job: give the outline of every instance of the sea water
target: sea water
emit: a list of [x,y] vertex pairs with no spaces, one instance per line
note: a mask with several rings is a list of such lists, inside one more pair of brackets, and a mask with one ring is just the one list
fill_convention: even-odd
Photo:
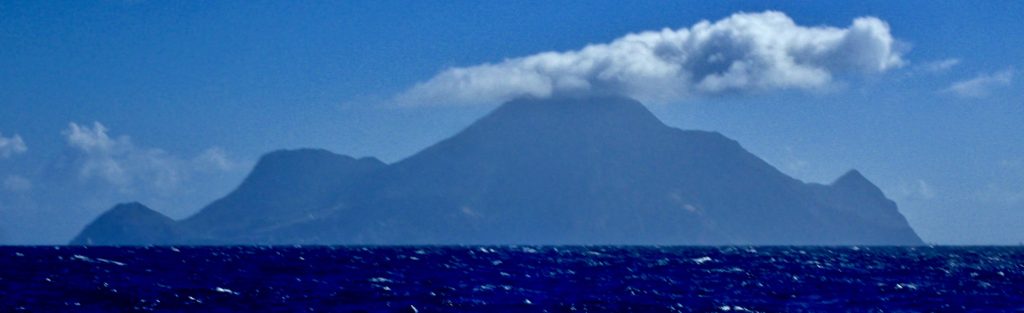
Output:
[[245,312],[266,311],[295,312],[829,312],[1024,311],[1024,247],[690,247],[546,246],[276,247],[0,247],[0,312],[98,312],[145,311]]

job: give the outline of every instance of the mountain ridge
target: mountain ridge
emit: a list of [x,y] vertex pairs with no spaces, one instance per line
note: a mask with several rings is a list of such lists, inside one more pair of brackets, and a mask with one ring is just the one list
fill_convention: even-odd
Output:
[[[386,165],[372,156],[358,159],[319,149],[307,149],[278,150],[262,156],[250,174],[245,178],[239,187],[223,198],[217,200],[202,209],[197,213],[181,221],[182,227],[201,237],[214,237],[204,241],[215,242],[220,241],[216,237],[227,237],[250,230],[270,227],[279,221],[260,220],[261,217],[272,217],[276,219],[296,220],[314,216],[322,210],[330,206],[335,199],[335,191],[346,187],[362,175]],[[225,219],[235,219],[235,227],[231,228],[217,227]]]
[[[183,234],[175,240],[180,243],[223,244],[923,244],[891,201],[858,171],[852,170],[829,185],[807,184],[790,177],[742,148],[741,144],[716,132],[682,130],[665,125],[638,101],[620,97],[517,99],[504,104],[458,133],[394,164],[385,164],[374,159],[356,159],[316,149],[265,155],[238,189],[177,224]],[[281,162],[280,172],[272,171],[274,162]]]

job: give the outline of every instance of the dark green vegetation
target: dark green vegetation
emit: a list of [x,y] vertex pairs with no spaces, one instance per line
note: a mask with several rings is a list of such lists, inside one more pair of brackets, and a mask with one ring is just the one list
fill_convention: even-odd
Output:
[[389,165],[371,158],[357,159],[320,150],[277,151],[264,156],[239,188],[186,220],[174,222],[140,205],[119,206],[89,225],[72,244],[624,244],[715,244],[910,245],[923,244],[891,201],[859,172],[851,171],[830,185],[808,184],[789,177],[742,148],[738,143],[715,132],[686,131],[666,126],[638,102],[623,98],[521,99],[504,104],[463,131],[408,158]]

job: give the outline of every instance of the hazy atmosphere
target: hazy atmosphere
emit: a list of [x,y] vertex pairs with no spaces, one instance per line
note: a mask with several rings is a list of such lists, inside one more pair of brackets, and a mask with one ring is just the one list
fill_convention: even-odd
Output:
[[530,2],[478,4],[445,2],[295,2],[285,3],[117,1],[48,3],[0,1],[0,244],[65,244],[87,224],[116,203],[138,201],[173,218],[183,219],[237,187],[263,153],[312,146],[355,157],[372,156],[393,164],[457,132],[505,102],[522,98],[539,99],[580,96],[625,96],[639,100],[665,124],[682,129],[720,132],[789,176],[827,185],[854,168],[880,187],[927,244],[1019,244],[1024,238],[1024,115],[1022,2],[901,2],[760,4],[747,2],[681,3],[600,1],[577,4]]

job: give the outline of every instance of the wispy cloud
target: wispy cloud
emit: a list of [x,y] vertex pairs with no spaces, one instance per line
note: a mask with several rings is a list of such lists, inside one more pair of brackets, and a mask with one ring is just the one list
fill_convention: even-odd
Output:
[[212,147],[205,150],[199,155],[195,157],[191,160],[191,164],[198,170],[217,171],[230,171],[242,169],[248,166],[247,164],[231,159],[223,148],[217,147]]
[[916,183],[916,193],[925,199],[931,199],[935,197],[935,192],[931,185],[925,181],[919,179]]
[[943,73],[948,71],[957,66],[961,63],[961,60],[956,58],[948,58],[946,59],[929,62],[922,64],[921,69],[927,72],[934,73]]
[[161,192],[172,191],[198,171],[226,171],[238,169],[239,163],[229,159],[223,149],[214,147],[193,158],[183,158],[172,155],[161,149],[140,147],[134,144],[128,136],[110,137],[108,128],[98,122],[94,122],[92,126],[70,123],[63,133],[69,147],[73,152],[73,167],[81,180],[95,180],[126,189],[142,187]]
[[21,136],[16,134],[11,137],[4,137],[2,133],[0,133],[0,158],[8,158],[15,155],[24,153],[27,151],[27,147],[24,141]]
[[936,192],[934,187],[926,181],[922,179],[917,179],[912,181],[902,182],[900,184],[894,195],[901,199],[910,200],[930,200],[936,198]]
[[1012,82],[1014,74],[1013,69],[1007,69],[993,73],[984,73],[970,79],[953,83],[943,91],[962,97],[969,98],[980,98],[988,96],[997,88],[1009,86]]
[[716,22],[702,21],[688,28],[668,29],[630,34],[607,43],[589,45],[579,50],[543,53],[474,66],[450,68],[398,95],[395,100],[403,104],[470,104],[499,102],[522,96],[545,97],[562,94],[622,94],[646,101],[661,102],[703,96],[763,90],[794,89],[818,89],[829,86],[836,75],[852,73],[880,73],[904,64],[887,23],[875,17],[856,18],[847,28],[798,25],[784,13],[769,11],[761,13],[738,13]]
[[32,189],[32,183],[27,179],[21,176],[17,175],[9,175],[4,178],[2,185],[4,190],[17,193],[28,191]]
[[130,201],[140,201],[175,218],[187,216],[203,205],[230,190],[244,175],[252,163],[238,161],[221,148],[212,147],[193,155],[184,155],[136,143],[131,136],[118,134],[99,122],[87,123],[70,123],[61,132],[67,149],[57,155],[37,157],[44,158],[38,168],[16,168],[10,173],[0,173],[0,228],[8,230],[10,242],[41,244],[64,243],[87,223],[115,203]]

